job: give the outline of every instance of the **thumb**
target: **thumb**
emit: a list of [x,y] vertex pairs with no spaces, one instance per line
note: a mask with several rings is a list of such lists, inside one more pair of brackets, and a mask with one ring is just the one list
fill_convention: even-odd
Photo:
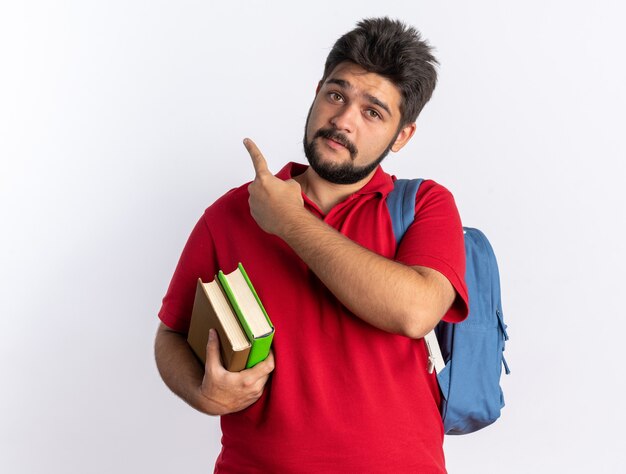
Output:
[[217,333],[215,329],[211,328],[209,332],[208,342],[206,349],[206,367],[212,367],[216,365],[222,366],[221,360],[220,349],[220,342]]

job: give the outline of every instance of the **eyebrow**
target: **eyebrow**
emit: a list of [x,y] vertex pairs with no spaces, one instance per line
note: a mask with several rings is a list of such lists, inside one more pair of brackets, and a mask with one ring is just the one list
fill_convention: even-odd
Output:
[[[374,96],[369,94],[364,94],[365,97],[369,102],[382,108],[391,116],[393,116],[389,106]],[[344,89],[354,89],[354,86],[349,82],[343,79],[330,78],[325,83],[335,84],[339,86]]]

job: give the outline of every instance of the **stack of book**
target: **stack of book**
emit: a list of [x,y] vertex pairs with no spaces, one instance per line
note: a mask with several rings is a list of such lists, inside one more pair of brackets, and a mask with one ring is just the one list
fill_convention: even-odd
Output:
[[219,336],[222,361],[226,369],[234,372],[252,367],[268,356],[274,333],[274,328],[241,262],[238,266],[232,273],[225,274],[220,270],[213,281],[205,283],[198,279],[190,327],[187,340],[197,357],[205,364],[209,329],[214,328]]

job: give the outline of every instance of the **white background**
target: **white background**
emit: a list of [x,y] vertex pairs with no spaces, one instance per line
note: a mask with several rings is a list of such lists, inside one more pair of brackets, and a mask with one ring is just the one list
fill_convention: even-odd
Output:
[[158,310],[186,237],[203,210],[225,191],[252,178],[252,167],[241,141],[244,136],[255,138],[275,172],[288,160],[303,161],[301,143],[304,122],[326,56],[334,41],[363,17],[389,15],[415,25],[434,46],[441,65],[438,89],[418,120],[417,134],[407,148],[385,160],[386,170],[402,177],[432,177],[453,191],[465,224],[482,228],[491,239],[500,261],[505,315],[512,336],[506,352],[513,373],[503,381],[507,405],[499,422],[477,434],[445,440],[450,473],[624,472],[625,376],[622,368],[624,243],[625,117],[624,8],[619,1],[433,2],[420,1],[216,2],[206,1],[4,1],[0,10],[0,471],[8,473],[133,473],[210,472],[219,448],[219,420],[198,414],[172,395],[158,378],[151,352]]

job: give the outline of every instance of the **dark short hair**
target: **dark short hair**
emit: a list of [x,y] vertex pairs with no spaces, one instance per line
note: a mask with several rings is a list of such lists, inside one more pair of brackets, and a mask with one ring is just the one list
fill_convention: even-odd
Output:
[[414,122],[424,106],[432,96],[437,80],[437,72],[434,66],[438,63],[432,52],[432,47],[424,40],[416,29],[396,20],[385,17],[360,20],[355,29],[345,34],[336,41],[326,60],[322,83],[337,65],[345,61],[354,63],[366,70],[388,78],[401,91],[402,101],[400,105],[401,117],[401,126]]

